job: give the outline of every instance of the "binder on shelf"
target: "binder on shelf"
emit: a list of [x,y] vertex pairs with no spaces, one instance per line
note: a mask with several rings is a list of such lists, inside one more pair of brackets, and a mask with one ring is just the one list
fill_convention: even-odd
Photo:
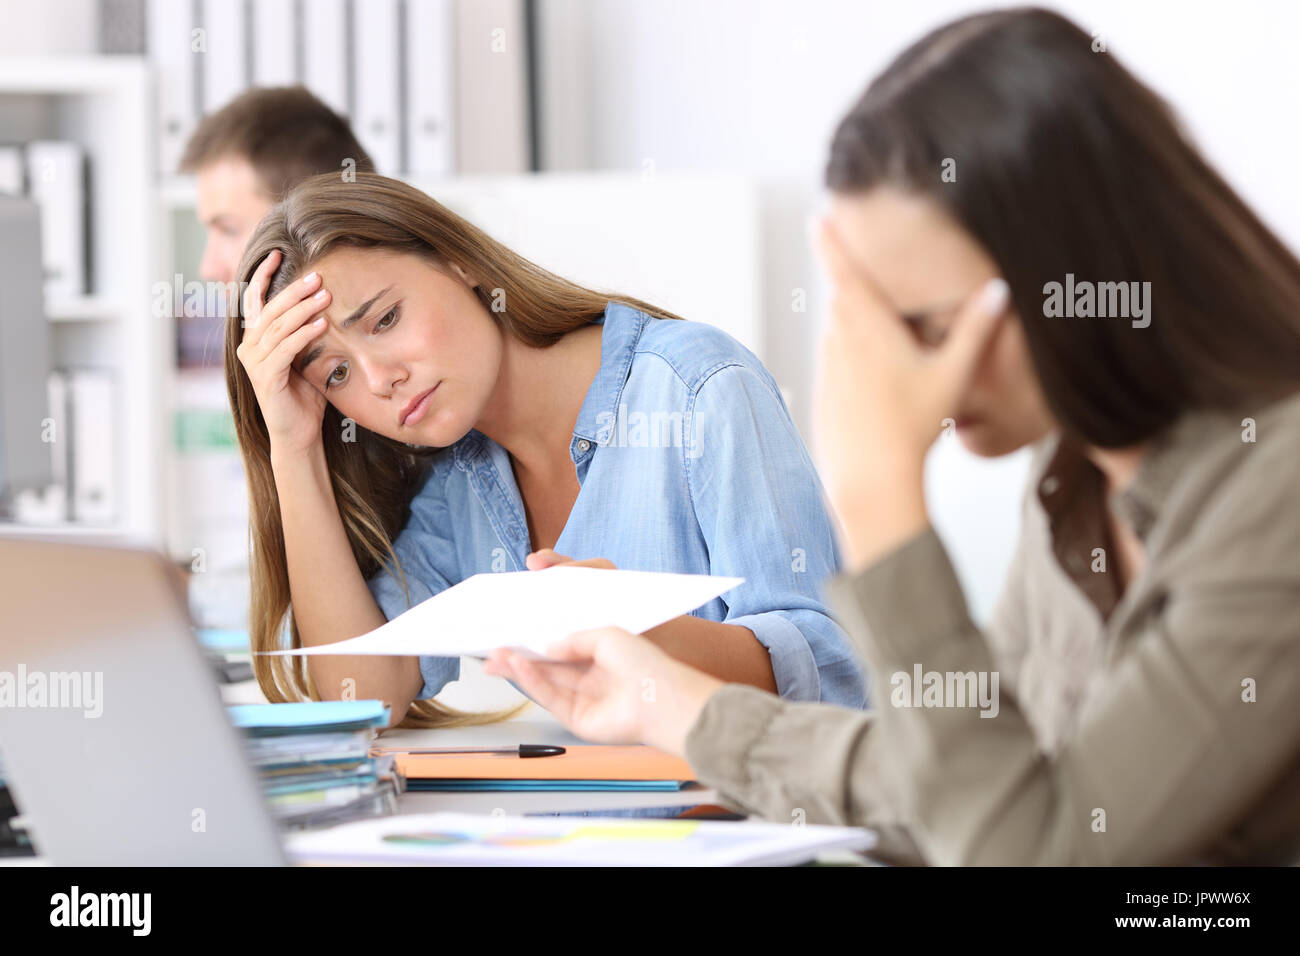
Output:
[[201,10],[205,49],[201,57],[203,92],[202,113],[206,115],[219,109],[248,87],[248,60],[246,7],[242,0],[202,0]]
[[157,81],[155,91],[157,113],[159,174],[170,175],[176,173],[186,144],[195,127],[197,116],[196,80],[200,55],[193,49],[195,41],[192,3],[172,0],[149,0],[147,13],[148,51],[155,68]]
[[354,0],[354,24],[353,79],[356,93],[353,127],[358,139],[370,155],[378,172],[390,176],[398,175],[402,167],[401,147],[402,125],[400,111],[398,11],[397,0]]
[[14,502],[14,519],[20,523],[39,525],[63,523],[69,519],[68,453],[70,442],[67,376],[62,369],[53,369],[47,381],[48,417],[51,421],[49,449],[51,460],[50,483],[42,488],[30,488],[20,491]]
[[294,0],[259,0],[252,8],[252,83],[256,86],[288,86],[298,82],[297,45],[299,33],[294,15]]
[[116,392],[112,370],[95,368],[75,368],[67,371],[71,404],[71,443],[72,517],[75,521],[96,524],[111,524],[117,517],[117,489]]
[[455,172],[455,86],[456,64],[454,8],[452,0],[407,0],[405,32],[406,56],[406,172],[410,175],[433,178],[449,176]]
[[[163,176],[176,172],[186,144],[200,118],[219,109],[250,86],[302,85],[347,120],[382,174],[438,178],[452,175],[459,166],[456,112],[469,106],[495,118],[480,131],[478,157],[486,150],[488,165],[474,171],[521,171],[527,168],[526,103],[522,7],[517,0],[483,0],[489,7],[481,12],[452,0],[264,0],[252,5],[244,0],[148,1],[149,52],[158,72],[159,165]],[[504,31],[507,53],[490,50],[495,23]],[[469,100],[458,99],[458,88],[468,81],[485,87]],[[461,63],[457,51],[467,41],[465,18],[476,49]],[[484,141],[488,131],[506,130],[504,147]]]
[[529,113],[525,35],[526,25],[522,0],[457,0],[455,20],[457,58],[456,69],[456,114],[460,119],[456,133],[456,170],[462,174],[507,174],[527,172],[530,168]]
[[40,206],[43,266],[45,273],[45,291],[47,299],[66,299],[87,294],[87,232],[86,223],[87,195],[84,151],[76,142],[38,140],[26,144],[27,176],[31,196]]
[[49,403],[49,415],[52,420],[54,441],[50,443],[52,475],[52,482],[42,496],[46,517],[53,521],[64,521],[70,517],[71,488],[70,483],[70,391],[67,373],[62,369],[53,369],[47,382],[47,391]]
[[302,71],[303,85],[340,115],[350,117],[351,109],[347,64],[350,57],[347,28],[347,13],[346,0],[312,0],[311,4],[302,4],[298,30],[302,37],[303,48]]
[[49,415],[52,420],[55,440],[51,444],[52,485],[62,490],[65,498],[69,487],[70,409],[70,391],[67,372],[62,369],[53,369],[46,384],[49,404]]

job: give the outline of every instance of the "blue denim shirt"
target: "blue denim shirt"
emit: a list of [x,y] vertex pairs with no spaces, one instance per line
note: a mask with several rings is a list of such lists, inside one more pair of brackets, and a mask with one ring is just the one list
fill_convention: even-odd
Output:
[[[581,490],[554,550],[577,560],[606,557],[620,569],[739,576],[746,582],[693,612],[696,617],[747,627],[769,651],[778,693],[786,698],[864,707],[867,685],[845,634],[831,618],[820,589],[842,566],[816,472],[776,384],[759,359],[727,334],[707,324],[653,317],[612,301],[597,324],[603,324],[600,366],[579,412],[570,448]],[[523,570],[530,545],[524,508],[507,451],[475,429],[435,458],[394,546],[408,582],[412,606],[478,572]],[[408,608],[390,563],[367,582],[384,615],[390,619]],[[420,657],[424,700],[459,676],[459,657]]]

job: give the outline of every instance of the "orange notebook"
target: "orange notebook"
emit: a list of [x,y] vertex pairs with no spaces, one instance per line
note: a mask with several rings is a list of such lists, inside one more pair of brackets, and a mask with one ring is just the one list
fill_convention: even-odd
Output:
[[648,746],[621,746],[580,745],[566,747],[566,753],[552,756],[523,758],[513,755],[395,755],[396,768],[407,778],[409,790],[442,789],[439,783],[474,782],[477,788],[487,789],[494,781],[506,781],[505,787],[512,789],[511,781],[527,786],[527,780],[575,785],[564,789],[642,789],[636,784],[643,784],[645,789],[679,789],[683,784],[694,781],[695,773],[686,761]]

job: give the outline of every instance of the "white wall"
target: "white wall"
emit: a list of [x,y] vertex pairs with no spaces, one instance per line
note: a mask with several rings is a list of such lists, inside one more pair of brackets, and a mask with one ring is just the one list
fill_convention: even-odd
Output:
[[[840,114],[893,55],[930,28],[961,15],[1013,4],[942,0],[867,2],[854,0],[589,0],[591,56],[592,161],[597,168],[637,169],[649,157],[661,168],[739,172],[818,187],[828,139]],[[1287,175],[1286,164],[1300,145],[1300,129],[1294,121],[1299,89],[1294,47],[1300,28],[1300,5],[1278,0],[1241,0],[1228,5],[1197,0],[1133,3],[1129,0],[1071,0],[1045,4],[1106,37],[1108,50],[1173,103],[1214,162],[1292,243],[1300,242],[1300,179]]]
[[[895,2],[740,0],[560,0],[563,15],[578,20],[589,60],[579,66],[588,75],[586,128],[573,131],[595,169],[640,170],[650,160],[658,170],[728,172],[755,178],[764,190],[764,359],[792,398],[795,416],[805,433],[816,334],[821,310],[818,274],[807,253],[804,220],[818,202],[826,148],[838,117],[890,58],[927,30],[960,15],[1009,4],[943,0]],[[1295,40],[1300,33],[1300,4],[1251,0],[1236,3],[1072,0],[1046,4],[1105,37],[1108,51],[1174,103],[1211,160],[1289,243],[1300,247],[1300,181],[1289,168],[1300,151]],[[1025,458],[986,465],[954,448],[935,448],[927,481],[936,526],[949,543],[976,616],[983,617],[1001,585],[1016,518]],[[807,288],[811,307],[804,315],[790,311],[794,288]]]

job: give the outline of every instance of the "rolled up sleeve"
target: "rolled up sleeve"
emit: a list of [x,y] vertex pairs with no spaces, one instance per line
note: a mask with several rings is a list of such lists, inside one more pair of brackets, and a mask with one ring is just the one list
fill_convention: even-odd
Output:
[[813,650],[815,644],[835,645],[844,641],[843,631],[829,615],[815,611],[789,611],[781,610],[727,617],[725,623],[748,628],[769,652],[779,696],[791,700],[814,701],[821,700],[859,708],[866,707],[866,695],[863,691],[861,671],[850,657],[819,665]]
[[768,651],[778,692],[785,699],[829,702],[860,708],[867,704],[866,681],[848,640],[821,597],[821,586],[839,570],[839,554],[814,466],[774,383],[744,365],[725,365],[714,371],[696,390],[690,414],[697,454],[685,458],[692,503],[708,549],[711,574],[744,577],[746,582],[723,597],[728,609],[724,623],[747,627]]

